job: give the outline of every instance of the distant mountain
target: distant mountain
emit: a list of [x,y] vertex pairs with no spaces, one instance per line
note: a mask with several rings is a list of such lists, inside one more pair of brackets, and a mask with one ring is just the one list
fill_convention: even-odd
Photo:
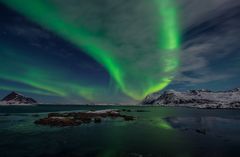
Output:
[[163,92],[164,93],[158,92],[154,93],[147,96],[142,102],[143,105],[150,105],[171,106],[181,106],[186,107],[207,108],[239,108],[240,110],[240,88],[236,88],[236,89],[225,91],[221,91],[215,92],[207,90],[192,90],[184,92],[182,92],[171,90]]
[[0,104],[8,105],[11,104],[35,104],[38,102],[32,98],[26,97],[24,95],[14,92],[12,92],[9,94],[0,101]]

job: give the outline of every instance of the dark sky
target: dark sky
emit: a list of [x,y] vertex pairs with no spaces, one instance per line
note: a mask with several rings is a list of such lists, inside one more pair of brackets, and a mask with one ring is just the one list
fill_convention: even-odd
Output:
[[[125,54],[119,53],[113,54],[120,66],[120,72],[125,72],[123,85],[117,79],[116,69],[111,71],[109,64],[103,64],[102,58],[98,60],[98,55],[92,56],[84,46],[82,48],[77,45],[68,38],[62,35],[35,19],[33,20],[17,9],[5,4],[0,1],[0,95],[1,98],[11,91],[16,91],[35,98],[40,102],[63,103],[83,103],[87,102],[108,103],[129,103],[136,102],[135,98],[142,94],[147,93],[151,87],[157,86],[157,83],[163,84],[165,78],[171,78],[169,83],[164,89],[168,89],[183,90],[205,88],[212,90],[222,90],[240,87],[240,43],[240,3],[235,0],[205,0],[201,1],[197,0],[183,0],[176,3],[179,20],[179,29],[181,36],[181,44],[176,53],[180,55],[178,59],[180,63],[171,74],[163,72],[165,68],[158,68],[164,65],[165,57],[163,52],[159,53],[161,59],[159,64],[154,64],[155,55],[156,53],[150,44],[146,43],[145,40],[151,40],[155,34],[149,30],[153,29],[150,24],[145,24],[154,19],[148,20],[141,14],[155,15],[154,13],[148,13],[152,6],[146,6],[142,4],[136,5],[130,1],[128,6],[124,0],[116,2],[104,1],[105,11],[98,10],[96,6],[104,4],[94,4],[99,2],[92,0],[92,3],[86,4],[88,10],[80,12],[69,6],[71,12],[67,12],[64,18],[73,20],[75,25],[78,21],[71,19],[76,14],[80,14],[85,20],[83,27],[87,28],[95,36],[101,36],[101,40],[109,38],[115,47],[108,50],[125,52]],[[121,8],[110,16],[112,7]],[[135,12],[124,13],[133,8],[137,8]],[[120,28],[126,25],[128,30]],[[88,7],[92,8],[91,14],[89,12]],[[91,15],[95,15],[84,18],[84,15]],[[137,12],[140,7],[141,15]],[[176,56],[172,56],[174,62]],[[161,81],[157,82],[157,76]],[[117,18],[119,23],[114,22]],[[131,29],[132,20],[134,24]],[[116,35],[117,30],[121,32]],[[65,29],[70,29],[67,25]],[[74,33],[72,33],[72,38],[74,38]],[[105,46],[104,41],[101,46]],[[155,72],[160,74],[155,76]],[[49,18],[47,14],[45,18]],[[101,22],[97,21],[101,18]],[[108,59],[112,57],[104,57]],[[151,53],[147,51],[154,51]]]

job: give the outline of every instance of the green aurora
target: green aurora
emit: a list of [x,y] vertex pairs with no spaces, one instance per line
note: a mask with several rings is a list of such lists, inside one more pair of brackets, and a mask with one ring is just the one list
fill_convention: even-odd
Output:
[[[84,19],[86,12],[80,12],[76,19],[71,19],[72,14],[68,11],[73,8],[68,8],[69,4],[75,4],[76,0],[69,0],[66,5],[63,1],[51,0],[0,0],[3,3],[19,12],[31,20],[48,29],[75,45],[97,61],[107,70],[115,82],[117,87],[125,94],[133,99],[140,100],[149,94],[163,89],[171,82],[179,66],[180,32],[180,28],[178,20],[178,9],[174,0],[157,0],[147,1],[149,0],[135,1],[148,6],[154,9],[141,12],[144,17],[137,18],[139,11],[134,12],[133,15],[129,15],[132,22],[128,23],[129,28],[124,28],[118,27],[114,30],[108,30],[112,23],[116,22],[121,23],[120,19],[113,14],[108,17],[101,17],[105,20],[114,19],[110,24],[105,26],[99,25],[91,25],[88,19]],[[30,67],[21,62],[19,66],[28,73],[13,73],[9,74],[7,70],[1,67],[1,71],[0,78],[18,82],[28,85],[33,88],[32,92],[38,94],[42,93],[64,97],[67,97],[73,93],[76,93],[89,100],[94,100],[100,89],[99,87],[90,87],[78,82],[69,83],[63,76],[67,74],[61,73],[52,76],[52,71],[57,71],[48,67],[49,71],[45,71],[43,67]],[[135,30],[130,27],[139,28],[136,33],[142,34],[146,33],[152,40],[144,45],[134,39],[128,39]],[[84,10],[84,0],[80,2],[80,4],[75,6],[79,10]],[[143,26],[137,25],[138,21],[144,21],[146,17],[149,18]],[[151,32],[144,32],[144,27],[151,28]],[[17,51],[13,57],[18,58],[20,55]],[[125,32],[117,34],[112,32],[116,30],[120,32]],[[90,4],[94,4],[97,0],[92,0]],[[122,48],[119,48],[119,45],[128,45]],[[103,0],[107,3],[112,3],[108,0]],[[99,33],[99,30],[106,30],[102,33]],[[30,91],[30,89],[24,89],[21,91]],[[126,47],[129,51],[124,52]],[[0,63],[3,64],[3,59]],[[133,48],[141,47],[137,49]]]
[[[90,87],[86,85],[79,86],[79,82],[71,80],[71,83],[67,82],[67,78],[64,78],[65,73],[52,69],[49,66],[43,67],[43,64],[39,63],[40,62],[35,63],[37,58],[32,57],[33,61],[25,56],[21,55],[17,55],[20,53],[23,54],[19,51],[15,51],[8,47],[7,48],[1,45],[0,46],[1,56],[0,61],[2,65],[12,65],[10,66],[1,66],[0,78],[5,80],[9,80],[15,82],[19,82],[27,86],[19,89],[13,86],[0,85],[0,88],[6,90],[19,90],[23,92],[34,93],[34,94],[51,96],[55,96],[68,97],[72,95],[82,96],[88,100],[92,100],[95,98],[94,93],[99,92],[99,87]],[[21,61],[16,63],[16,58]],[[41,64],[41,67],[39,67],[35,64]],[[49,70],[43,70],[47,68]]]

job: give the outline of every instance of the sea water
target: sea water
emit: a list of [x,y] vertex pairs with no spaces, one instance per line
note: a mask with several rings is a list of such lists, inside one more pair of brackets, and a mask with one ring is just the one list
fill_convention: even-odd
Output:
[[[145,106],[88,106],[66,105],[40,105],[36,106],[0,106],[0,157],[239,157],[240,151],[240,110],[231,110],[219,109],[217,110],[169,107]],[[124,110],[120,113],[137,117],[135,121],[125,121],[121,118],[112,119],[108,118],[103,120],[98,124],[93,123],[70,127],[54,127],[35,125],[34,121],[45,116],[50,112],[63,112],[97,110],[114,109]]]

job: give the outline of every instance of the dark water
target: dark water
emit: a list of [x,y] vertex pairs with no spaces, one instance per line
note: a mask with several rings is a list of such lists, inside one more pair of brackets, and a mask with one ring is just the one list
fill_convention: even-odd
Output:
[[[106,106],[61,106],[26,106],[20,107],[14,106],[6,107],[0,106],[0,157],[239,157],[240,153],[240,110],[209,110],[182,108],[140,107]],[[131,109],[133,112],[125,112],[124,114],[136,116],[138,120],[127,122],[120,119],[107,119],[99,124],[86,124],[74,127],[55,128],[55,127],[38,126],[33,123],[36,119],[46,116],[47,112],[82,110],[93,110],[110,109]],[[140,109],[148,112],[135,112]]]

